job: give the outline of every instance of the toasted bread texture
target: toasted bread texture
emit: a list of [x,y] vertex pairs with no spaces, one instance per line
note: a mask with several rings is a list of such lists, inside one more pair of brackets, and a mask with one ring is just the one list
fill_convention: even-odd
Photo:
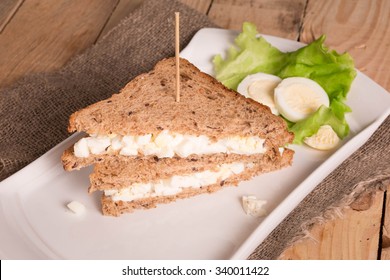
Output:
[[173,57],[158,62],[153,70],[137,77],[126,85],[119,94],[114,94],[111,98],[98,102],[72,114],[68,128],[69,132],[78,131],[84,131],[90,134],[98,134],[143,135],[151,133],[157,134],[163,130],[167,130],[181,134],[200,135],[206,135],[212,139],[218,139],[233,135],[246,136],[257,136],[264,138],[271,139],[275,146],[281,146],[292,141],[293,135],[287,131],[285,122],[279,117],[272,114],[269,108],[228,89],[211,76],[202,72],[192,64],[184,59],[180,59],[180,73],[181,79],[180,102],[176,102],[175,83],[175,61]]
[[[187,188],[175,195],[161,196],[132,200],[134,201],[115,201],[110,197],[103,194],[101,200],[103,214],[109,216],[118,216],[125,213],[130,213],[138,209],[148,209],[157,207],[158,204],[164,204],[172,202],[178,199],[182,199],[191,197],[202,194],[215,192],[227,186],[237,186],[239,182],[251,179],[254,176],[280,169],[291,164],[293,156],[293,150],[285,149],[282,155],[277,158],[272,158],[266,155],[258,155],[257,160],[253,160],[253,164],[251,168],[246,168],[242,173],[233,175],[225,180],[221,182],[200,188]],[[104,164],[95,168],[95,176],[91,181],[95,186],[91,185],[91,188],[98,189],[111,189],[114,187],[122,187],[126,185],[126,174],[129,175],[128,180],[143,180],[143,178],[135,178],[130,175],[127,167],[122,166],[116,175],[112,174],[110,175],[106,174],[110,169],[112,173],[117,165],[103,166]],[[142,163],[134,173],[146,175],[144,163]],[[169,172],[161,176],[169,176],[169,174],[179,167],[174,164]],[[184,171],[186,168],[182,166],[181,171]],[[102,181],[96,180],[99,176]],[[209,169],[216,165],[210,165]],[[204,169],[203,165],[198,168]]]

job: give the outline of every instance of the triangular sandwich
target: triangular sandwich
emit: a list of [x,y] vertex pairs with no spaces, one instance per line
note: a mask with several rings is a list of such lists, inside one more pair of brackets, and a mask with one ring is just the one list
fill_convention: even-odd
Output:
[[279,117],[272,114],[269,108],[228,89],[212,77],[202,72],[185,59],[180,59],[181,83],[180,102],[175,101],[175,58],[168,58],[159,62],[152,71],[140,75],[126,85],[120,93],[75,112],[70,118],[69,132],[82,131],[89,134],[63,153],[62,160],[65,170],[79,169],[85,166],[110,159],[130,160],[144,158],[176,158],[186,162],[190,158],[203,162],[213,162],[217,154],[225,159],[264,154],[271,150],[277,151],[293,141],[293,134],[287,131],[286,123]]
[[70,119],[69,131],[79,131],[89,134],[63,153],[62,160],[65,170],[72,170],[95,164],[94,170],[90,177],[90,192],[102,191],[102,214],[115,216],[135,210],[152,208],[161,203],[168,203],[177,199],[216,191],[227,185],[237,185],[240,181],[247,180],[262,173],[276,170],[291,164],[294,152],[285,147],[293,141],[293,135],[288,131],[284,120],[272,114],[269,108],[228,89],[212,77],[202,72],[184,58],[180,60],[181,86],[180,103],[175,100],[175,60],[171,58],[160,61],[153,70],[137,77],[126,85],[121,91],[110,98],[91,105],[73,114]]

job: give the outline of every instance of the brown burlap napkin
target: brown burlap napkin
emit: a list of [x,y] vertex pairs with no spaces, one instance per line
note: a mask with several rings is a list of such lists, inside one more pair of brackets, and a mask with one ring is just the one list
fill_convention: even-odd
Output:
[[[203,27],[214,27],[207,17],[175,1],[166,0],[160,1],[145,0],[139,8],[132,13],[97,44],[81,55],[77,57],[62,69],[54,72],[31,75],[20,80],[11,87],[0,91],[0,180],[4,179],[31,162],[69,136],[66,130],[69,114],[87,105],[110,96],[121,88],[136,75],[149,70],[162,58],[174,55],[174,34],[173,30],[174,12],[179,11],[181,15],[181,46],[186,46],[196,32]],[[290,241],[300,233],[302,224],[309,222],[315,217],[320,217],[329,206],[334,205],[350,194],[357,185],[372,181],[376,182],[389,177],[389,143],[390,119],[387,119],[371,140],[330,175],[289,215],[255,251],[249,258],[272,259],[277,258]]]

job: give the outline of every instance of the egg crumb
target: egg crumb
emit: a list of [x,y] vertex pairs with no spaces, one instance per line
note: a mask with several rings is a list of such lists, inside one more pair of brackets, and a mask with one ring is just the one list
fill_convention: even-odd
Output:
[[85,206],[81,203],[77,201],[73,201],[69,203],[68,202],[67,206],[72,212],[78,215],[80,215],[84,214],[86,210]]
[[242,198],[242,202],[243,208],[246,214],[252,216],[257,217],[261,217],[266,216],[267,212],[263,207],[267,202],[266,200],[262,200],[255,198],[257,197],[252,195],[250,196],[243,196]]

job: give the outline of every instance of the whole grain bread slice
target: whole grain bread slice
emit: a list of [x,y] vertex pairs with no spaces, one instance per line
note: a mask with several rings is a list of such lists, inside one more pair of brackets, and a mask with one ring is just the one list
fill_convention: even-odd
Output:
[[[270,157],[263,155],[258,157],[257,161],[253,161],[253,165],[251,167],[247,167],[242,173],[233,175],[222,182],[220,182],[200,188],[186,188],[178,194],[165,196],[160,196],[138,199],[131,201],[123,201],[119,200],[115,201],[110,197],[103,194],[101,198],[102,213],[107,216],[118,216],[125,213],[130,213],[138,209],[148,209],[157,207],[158,204],[165,204],[173,202],[178,199],[190,198],[191,197],[202,194],[215,192],[227,186],[237,186],[239,182],[251,179],[252,178],[263,173],[269,172],[280,169],[291,164],[293,155],[293,151],[286,149],[281,156],[276,159],[271,159]],[[105,189],[104,182],[100,182],[104,185],[99,186],[101,189]],[[106,179],[110,177],[108,175],[101,177]]]
[[102,163],[95,164],[93,172],[90,175],[90,185],[89,192],[100,190],[116,190],[126,188],[131,184],[136,183],[149,183],[170,178],[175,175],[187,175],[208,170],[213,171],[223,164],[229,164],[238,162],[251,165],[256,164],[264,169],[277,168],[283,160],[283,166],[290,165],[294,152],[286,148],[281,155],[279,150],[272,149],[264,154],[258,154],[247,156],[235,154],[230,155],[224,154],[217,154],[205,157],[191,156],[187,159],[175,158],[166,158],[162,159],[154,158],[147,158],[135,160],[122,160],[118,157],[114,157]]
[[[258,136],[266,140],[266,144],[270,147],[281,147],[293,141],[293,134],[287,131],[286,123],[279,117],[272,114],[269,108],[243,96],[227,88],[211,76],[202,72],[187,60],[180,58],[181,94],[180,102],[176,102],[175,85],[175,58],[168,58],[158,62],[152,71],[140,75],[126,85],[119,94],[114,94],[111,98],[98,102],[78,111],[71,115],[68,129],[70,132],[77,131],[83,131],[91,134],[110,135],[108,134],[133,135],[157,134],[163,130],[195,136],[205,135],[214,140],[232,136]],[[105,159],[107,155],[98,155],[91,158],[78,158],[74,157],[72,148],[64,152],[62,159],[66,170],[78,169],[85,166]]]

